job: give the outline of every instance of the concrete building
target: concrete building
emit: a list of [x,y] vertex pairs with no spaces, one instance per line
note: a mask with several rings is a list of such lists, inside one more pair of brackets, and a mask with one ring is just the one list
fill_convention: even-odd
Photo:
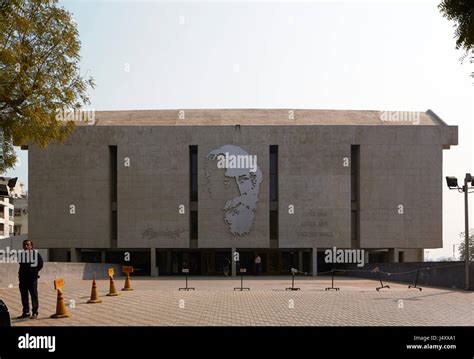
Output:
[[[0,236],[0,250],[16,249],[15,250],[23,249],[23,241],[28,239],[28,194],[24,189],[24,184],[16,178],[0,177],[0,192],[5,196],[0,198],[0,230],[3,229],[3,235]],[[45,261],[48,261],[49,250],[40,248],[35,245],[35,249],[37,249]]]
[[20,181],[20,186],[21,188],[19,194],[13,198],[14,210],[14,235],[17,236],[24,235],[28,234],[28,194],[23,189],[24,185]]
[[[79,126],[65,143],[51,145],[45,150],[29,145],[29,236],[39,248],[50,248],[50,260],[129,262],[137,268],[137,274],[177,274],[185,265],[193,274],[222,274],[234,252],[239,254],[239,265],[253,272],[255,255],[260,254],[264,274],[288,273],[291,266],[314,274],[324,263],[324,249],[367,249],[370,261],[422,261],[423,248],[442,248],[442,151],[458,143],[457,127],[447,125],[430,110],[425,113],[325,110],[151,110],[147,111],[114,111],[96,112],[94,124]],[[232,272],[236,271],[236,263],[232,261]]]
[[0,239],[8,238],[14,235],[14,227],[15,223],[14,212],[14,199],[18,197],[22,192],[22,185],[18,179],[19,178],[0,177]]
[[0,199],[0,239],[7,238],[13,236],[14,228],[14,207],[11,198],[6,196],[1,196]]

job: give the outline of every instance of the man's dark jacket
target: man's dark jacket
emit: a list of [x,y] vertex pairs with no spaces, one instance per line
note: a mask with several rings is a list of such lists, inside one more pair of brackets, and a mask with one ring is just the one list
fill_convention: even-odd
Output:
[[33,262],[32,264],[31,261],[20,262],[19,274],[19,278],[20,280],[29,281],[37,280],[39,277],[38,273],[43,267],[43,261],[42,257],[39,252],[35,250],[33,251],[36,251],[37,261],[36,266],[33,266]]

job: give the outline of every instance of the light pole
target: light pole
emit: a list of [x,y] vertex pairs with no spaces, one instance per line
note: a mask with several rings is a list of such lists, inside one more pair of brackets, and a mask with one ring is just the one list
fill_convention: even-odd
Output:
[[470,277],[469,273],[470,263],[469,238],[469,229],[468,208],[468,204],[469,182],[471,182],[471,186],[474,186],[474,180],[470,173],[466,173],[464,181],[464,185],[462,188],[458,186],[458,182],[456,177],[450,176],[446,176],[447,185],[449,189],[457,189],[459,193],[464,193],[465,215],[465,277],[465,290],[470,290]]

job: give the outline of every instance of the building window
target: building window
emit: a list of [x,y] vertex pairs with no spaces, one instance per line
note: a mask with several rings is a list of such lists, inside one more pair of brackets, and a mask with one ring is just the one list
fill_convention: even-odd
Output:
[[351,244],[352,248],[360,248],[360,213],[359,209],[360,189],[360,145],[351,145],[351,212]]
[[195,145],[191,145],[190,147],[189,145],[190,165],[190,200],[193,201],[197,201],[198,199],[198,155],[197,146]]
[[198,240],[198,214],[197,210],[198,192],[198,145],[189,145],[189,178],[190,202],[194,202],[191,207],[189,220],[190,222],[190,240],[194,241]]
[[110,192],[110,207],[111,211],[110,232],[110,241],[111,247],[116,247],[117,240],[118,236],[118,207],[118,168],[117,145],[109,145],[109,170],[110,178],[109,176]]
[[360,193],[359,185],[360,155],[360,145],[352,145],[351,148],[351,202],[358,202]]
[[21,225],[15,225],[14,228],[14,234],[15,236],[20,235],[21,235]]
[[118,222],[118,216],[117,211],[112,211],[111,224],[111,240],[113,241],[117,241],[118,239],[118,225],[117,220]]
[[279,235],[278,224],[278,211],[270,211],[270,239],[273,240],[278,240],[279,238],[278,233]]
[[117,171],[118,167],[117,162],[117,146],[115,145],[110,145],[109,147],[110,161],[110,190],[111,202],[117,202]]
[[269,185],[270,189],[270,222],[269,224],[270,240],[279,240],[278,203],[278,145],[270,145],[270,183]]
[[191,211],[190,214],[190,239],[193,240],[198,240],[198,212],[196,211]]
[[270,148],[270,201],[274,202],[278,201],[278,146],[276,145],[271,145]]

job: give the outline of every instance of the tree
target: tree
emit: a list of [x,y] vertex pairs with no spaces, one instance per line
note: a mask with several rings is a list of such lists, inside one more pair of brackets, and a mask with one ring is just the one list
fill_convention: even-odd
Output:
[[74,121],[65,121],[57,116],[58,111],[76,111],[89,102],[86,89],[94,87],[93,79],[82,77],[79,70],[80,52],[80,44],[77,27],[70,13],[57,5],[58,0],[0,0],[0,127],[3,131],[4,137],[3,149],[4,163],[0,163],[0,172],[12,167],[16,160],[13,145],[35,144],[43,148],[53,141],[63,141],[74,129]]
[[444,0],[437,6],[444,17],[455,22],[455,27],[456,49],[461,49],[465,50],[465,57],[470,51],[474,50],[474,0]]
[[[471,262],[474,261],[474,229],[470,229],[469,242],[469,258]],[[464,261],[465,259],[465,232],[461,232],[463,233],[460,233],[461,242],[459,246],[459,253],[460,261]]]

